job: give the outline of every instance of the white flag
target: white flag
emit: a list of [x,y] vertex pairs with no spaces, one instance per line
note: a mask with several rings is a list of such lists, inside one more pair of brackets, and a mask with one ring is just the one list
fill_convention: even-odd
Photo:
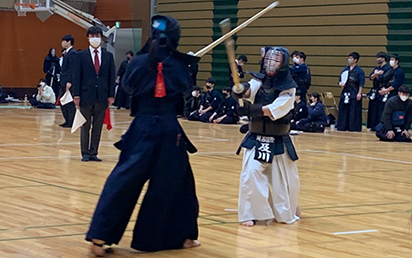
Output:
[[66,90],[65,94],[60,98],[60,102],[62,106],[63,106],[73,101],[73,98],[69,90]]
[[73,133],[79,128],[87,121],[82,114],[79,107],[77,107],[73,123],[71,130],[71,133]]

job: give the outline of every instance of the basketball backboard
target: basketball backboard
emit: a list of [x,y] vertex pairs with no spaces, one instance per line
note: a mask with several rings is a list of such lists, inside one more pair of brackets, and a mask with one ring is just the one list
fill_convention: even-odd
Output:
[[17,0],[16,3],[16,9],[26,12],[34,12],[49,11],[51,6],[51,0]]

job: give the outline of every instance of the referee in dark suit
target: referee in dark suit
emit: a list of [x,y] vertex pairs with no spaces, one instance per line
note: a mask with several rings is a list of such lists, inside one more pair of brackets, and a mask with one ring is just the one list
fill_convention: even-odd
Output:
[[102,161],[97,157],[103,122],[106,109],[113,104],[114,100],[116,75],[113,54],[109,52],[105,49],[101,48],[101,42],[103,33],[100,28],[93,26],[87,32],[87,36],[90,44],[89,48],[81,51],[76,54],[75,66],[73,76],[74,98],[75,105],[80,107],[80,111],[87,120],[81,129],[81,147],[82,161]]
[[[76,55],[76,51],[73,47],[74,43],[74,39],[72,35],[67,35],[62,38],[62,48],[66,49],[66,53],[63,58],[62,69],[61,67],[60,90],[60,98],[65,94],[66,90],[70,90],[70,91],[73,96],[72,79],[73,71],[75,60]],[[65,122],[59,126],[70,128],[72,127],[72,125],[75,113],[75,103],[71,102],[61,107],[61,109]]]

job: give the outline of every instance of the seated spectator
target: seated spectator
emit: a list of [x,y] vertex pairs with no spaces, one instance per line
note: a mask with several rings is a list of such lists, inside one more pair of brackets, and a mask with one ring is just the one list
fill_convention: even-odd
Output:
[[3,89],[1,85],[0,86],[0,103],[8,103],[8,100],[5,99],[8,97],[7,94],[5,94]]
[[292,130],[296,130],[296,121],[300,121],[300,120],[308,117],[308,108],[305,102],[303,101],[302,100],[302,92],[298,90],[297,91],[295,95],[295,100],[293,113],[293,117],[291,123],[291,128]]
[[55,94],[53,90],[50,86],[48,86],[45,79],[41,79],[39,85],[37,86],[38,88],[38,92],[35,99],[34,98],[30,99],[30,101],[31,105],[38,108],[47,109],[51,109],[55,108],[55,104],[56,100]]
[[210,122],[224,124],[236,124],[239,120],[239,118],[236,112],[238,103],[231,95],[232,91],[232,87],[225,87],[222,91],[224,98],[223,102],[219,105],[219,107],[212,115],[207,122]]
[[324,106],[322,102],[320,101],[318,93],[315,92],[310,95],[310,99],[311,103],[309,107],[308,108],[308,117],[302,119],[298,121],[296,121],[296,130],[298,130],[306,132],[324,132],[327,122],[326,114],[324,110]]
[[382,141],[390,141],[407,142],[411,142],[411,139],[409,131],[412,121],[412,100],[409,99],[410,93],[410,89],[406,86],[401,86],[398,90],[398,96],[390,98],[385,105],[383,113],[381,119],[381,123],[377,125],[376,130],[377,128],[376,136]]
[[191,97],[186,101],[185,108],[185,114],[184,112],[185,117],[189,117],[190,116],[198,110],[200,109],[201,102],[203,95],[203,94],[200,87],[196,85],[197,86],[194,86],[192,91],[191,93]]
[[201,104],[199,109],[188,117],[188,120],[193,121],[200,121],[207,122],[212,114],[216,111],[219,106],[221,102],[221,97],[219,93],[216,89],[214,89],[215,84],[215,80],[213,78],[209,78],[206,82],[206,91],[202,99]]

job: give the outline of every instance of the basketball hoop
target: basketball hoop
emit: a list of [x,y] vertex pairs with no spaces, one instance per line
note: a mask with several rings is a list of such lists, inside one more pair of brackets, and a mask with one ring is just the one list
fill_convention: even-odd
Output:
[[22,10],[21,6],[22,7],[25,7],[33,9],[36,9],[36,4],[30,3],[16,3],[14,6],[17,12],[18,16],[18,17],[25,16],[26,16],[26,12],[27,12],[26,10]]

